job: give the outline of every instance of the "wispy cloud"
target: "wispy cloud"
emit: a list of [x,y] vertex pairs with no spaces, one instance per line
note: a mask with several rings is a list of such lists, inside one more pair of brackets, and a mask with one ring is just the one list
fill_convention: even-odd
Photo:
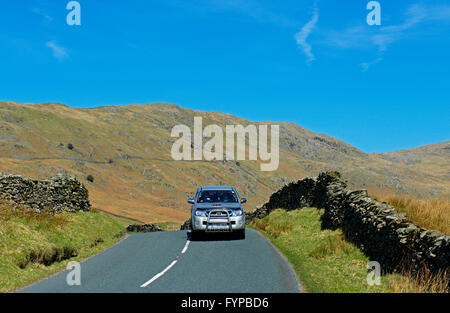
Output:
[[297,43],[302,49],[306,57],[306,62],[309,63],[315,60],[315,56],[312,52],[312,48],[310,44],[306,42],[313,29],[315,28],[319,18],[318,9],[316,8],[315,7],[312,18],[305,24],[299,32],[295,34],[295,38]]
[[380,62],[384,59],[383,58],[379,57],[377,58],[373,61],[369,62],[366,62],[360,63],[360,66],[363,72],[364,72],[368,71],[371,66]]
[[67,54],[66,48],[63,47],[56,43],[58,42],[54,41],[55,40],[46,42],[46,46],[52,50],[53,54],[54,57],[60,61],[61,61],[68,57],[68,52]]
[[38,8],[34,8],[33,10],[33,14],[34,13],[40,16],[41,16],[46,20],[44,21],[51,22],[53,19],[53,17],[49,15],[42,10]]
[[385,27],[381,27],[381,28],[378,34],[371,36],[372,41],[378,48],[380,52],[386,51],[389,44],[393,43],[399,40],[405,31],[415,26],[427,18],[426,7],[417,4],[409,7],[406,12],[406,18],[404,22],[400,24]]
[[48,5],[46,1],[37,1],[37,3],[35,3],[35,6],[31,8],[31,11],[35,14],[41,16],[44,20],[44,22],[48,23],[52,21],[53,21],[53,17],[46,12],[48,11],[47,9]]
[[383,54],[387,51],[388,47],[394,43],[402,39],[406,33],[421,23],[426,22],[431,22],[450,21],[450,5],[433,5],[415,4],[408,7],[404,14],[404,21],[399,24],[379,27],[359,26],[354,26],[338,31],[333,30],[325,32],[325,44],[344,49],[358,48],[367,49],[372,49],[375,45],[378,56],[374,61],[360,63],[362,70],[366,71],[373,65],[381,62]]
[[368,29],[364,26],[353,26],[342,30],[328,30],[323,32],[324,36],[324,40],[321,41],[322,44],[335,47],[344,49],[357,48],[362,48],[370,44],[369,35]]

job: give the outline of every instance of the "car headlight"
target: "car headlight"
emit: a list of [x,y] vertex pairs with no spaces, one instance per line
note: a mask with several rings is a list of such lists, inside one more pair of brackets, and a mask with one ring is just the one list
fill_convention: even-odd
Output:
[[200,210],[196,210],[195,212],[195,216],[202,216],[202,217],[206,216],[206,211]]
[[233,210],[233,214],[231,215],[236,216],[242,216],[243,214],[243,210],[241,209],[237,209],[239,210]]

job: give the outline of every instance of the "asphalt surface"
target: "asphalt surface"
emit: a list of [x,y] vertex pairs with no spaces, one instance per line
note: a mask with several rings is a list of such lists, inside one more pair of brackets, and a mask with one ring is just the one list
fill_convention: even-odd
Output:
[[67,270],[19,290],[17,292],[62,292],[66,293],[87,292],[119,292],[186,293],[283,293],[300,292],[301,288],[291,267],[282,255],[257,231],[246,228],[246,240],[237,240],[227,234],[216,234],[212,237],[205,237],[195,241],[190,241],[190,233],[186,231],[162,232],[133,234],[107,250],[81,263],[81,285],[69,286],[66,282]]

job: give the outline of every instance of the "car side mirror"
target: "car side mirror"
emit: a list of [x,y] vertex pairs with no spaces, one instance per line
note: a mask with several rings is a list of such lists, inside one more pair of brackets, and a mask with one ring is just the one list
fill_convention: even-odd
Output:
[[247,201],[247,199],[245,198],[241,198],[241,203],[246,203]]
[[195,203],[193,202],[195,202],[193,198],[188,198],[188,203],[193,204]]

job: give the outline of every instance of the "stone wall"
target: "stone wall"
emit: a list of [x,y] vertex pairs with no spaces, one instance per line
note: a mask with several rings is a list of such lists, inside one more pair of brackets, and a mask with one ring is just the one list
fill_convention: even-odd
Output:
[[138,224],[132,224],[127,227],[127,232],[156,232],[163,231],[163,230],[159,225],[151,224],[146,224],[142,225]]
[[0,199],[8,202],[18,208],[24,206],[35,210],[39,212],[46,210],[55,213],[59,213],[63,211],[67,211],[71,212],[80,210],[85,211],[90,211],[90,203],[88,197],[88,191],[82,183],[73,176],[58,175],[47,180],[37,180],[24,177],[18,175],[0,174]]
[[268,215],[272,210],[280,208],[288,211],[305,207],[315,207],[325,209],[322,218],[322,227],[328,229],[341,229],[348,240],[357,245],[371,260],[379,262],[384,270],[389,271],[406,267],[410,269],[424,269],[434,271],[450,269],[450,236],[446,236],[437,231],[424,229],[406,219],[406,214],[397,212],[393,206],[373,200],[369,197],[366,190],[349,190],[338,172],[325,172],[316,177],[310,177],[287,185],[272,195],[267,203],[247,214],[247,223],[256,218],[261,218]]

